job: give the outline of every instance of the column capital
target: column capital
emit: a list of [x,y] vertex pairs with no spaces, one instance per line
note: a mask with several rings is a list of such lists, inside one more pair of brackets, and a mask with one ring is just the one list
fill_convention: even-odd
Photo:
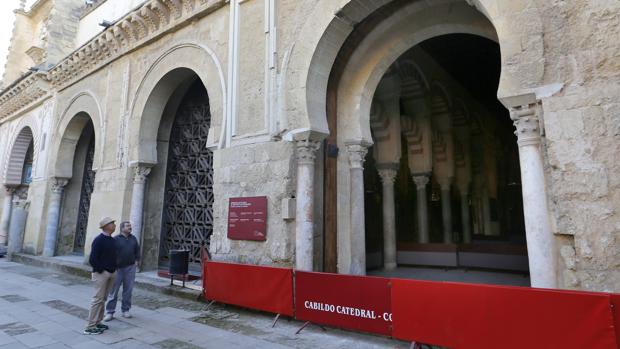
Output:
[[300,140],[296,140],[294,141],[296,149],[296,157],[299,164],[308,164],[313,165],[316,157],[317,151],[320,147],[321,141],[317,140],[305,139]]
[[69,180],[70,179],[64,178],[55,177],[51,178],[51,183],[52,187],[51,189],[53,193],[62,193]]
[[449,190],[451,186],[453,179],[453,177],[445,177],[443,178],[438,178],[437,181],[439,184],[442,190]]
[[398,171],[397,172],[397,167],[393,166],[384,166],[378,165],[377,167],[380,178],[383,185],[393,185],[395,181]]
[[17,188],[16,186],[8,185],[4,185],[5,195],[12,195],[15,191]]
[[141,165],[142,166],[137,166],[133,168],[134,173],[133,182],[136,183],[145,183],[147,178],[150,173],[152,168],[151,166],[147,166]]
[[539,109],[538,107],[538,103],[533,103],[527,105],[514,107],[510,109],[510,116],[516,129],[515,134],[518,138],[518,142],[519,146],[536,145],[540,144],[541,138],[540,124],[538,114]]
[[363,169],[363,165],[368,151],[368,147],[372,145],[364,141],[347,141],[345,143],[348,155],[350,167],[352,169]]
[[427,174],[412,174],[412,178],[416,186],[416,189],[419,190],[425,189],[426,186],[429,182],[429,177],[431,177]]

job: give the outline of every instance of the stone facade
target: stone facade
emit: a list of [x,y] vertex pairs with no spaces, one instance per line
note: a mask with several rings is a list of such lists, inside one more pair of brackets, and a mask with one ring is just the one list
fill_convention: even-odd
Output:
[[[530,252],[530,266],[541,262],[553,287],[620,292],[620,184],[616,154],[620,154],[620,65],[617,39],[620,35],[620,5],[617,1],[453,0],[426,1],[316,0],[149,0],[117,19],[108,4],[122,0],[99,1],[95,9],[85,9],[82,0],[41,0],[30,10],[19,9],[0,96],[0,167],[4,186],[14,186],[7,174],[22,160],[13,150],[24,127],[31,130],[34,153],[32,182],[28,187],[28,213],[22,251],[38,255],[50,248],[53,254],[72,253],[83,166],[82,130],[91,123],[95,141],[92,169],[95,173],[84,252],[86,257],[101,216],[136,219],[136,198],[143,198],[142,233],[145,269],[157,268],[169,139],[175,111],[191,81],[200,80],[208,93],[210,116],[207,145],[213,152],[213,232],[209,248],[214,258],[253,263],[321,269],[323,193],[323,146],[311,166],[300,153],[300,142],[310,142],[318,148],[324,138],[337,131],[337,208],[338,271],[346,273],[363,273],[359,239],[364,230],[363,185],[359,187],[366,147],[383,142],[372,138],[380,121],[372,118],[371,106],[379,83],[395,60],[419,42],[443,34],[468,32],[494,41],[501,47],[501,75],[497,95],[513,116],[530,107],[539,127],[534,132],[541,144],[530,149],[541,159],[541,181],[524,183],[535,197],[537,217],[525,215],[526,222],[544,222],[526,233],[529,238],[541,233],[550,259],[538,260]],[[267,242],[229,240],[226,236],[228,197],[268,196]],[[328,125],[328,94],[337,91],[338,124]],[[143,187],[135,185],[133,168],[143,165],[151,169]],[[92,18],[110,18],[111,27],[92,30]],[[313,261],[298,260],[309,251],[302,241],[312,241]],[[341,85],[330,86],[330,72],[341,71]],[[68,182],[61,197],[52,193],[60,180]],[[82,45],[76,43],[88,32],[97,33]],[[289,204],[296,200],[296,214],[292,218]],[[133,194],[137,187],[145,191],[142,196]],[[48,241],[51,230],[57,233],[54,241]],[[1,203],[8,191],[0,190]]]

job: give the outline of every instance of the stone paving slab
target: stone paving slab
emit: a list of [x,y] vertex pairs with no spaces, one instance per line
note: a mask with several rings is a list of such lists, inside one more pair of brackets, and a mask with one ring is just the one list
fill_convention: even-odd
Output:
[[132,319],[119,317],[107,323],[111,328],[102,335],[82,335],[93,290],[92,282],[88,279],[41,268],[13,263],[0,259],[0,272],[7,276],[8,281],[0,283],[0,316],[0,349],[37,347],[85,349],[110,348],[188,348],[262,348],[279,349],[292,348],[359,349],[382,348],[407,348],[409,344],[380,337],[332,329],[324,332],[315,326],[308,327],[298,336],[294,332],[301,326],[301,322],[282,319],[272,328],[273,315],[219,304],[207,307],[205,303],[152,292],[139,288],[134,289]]

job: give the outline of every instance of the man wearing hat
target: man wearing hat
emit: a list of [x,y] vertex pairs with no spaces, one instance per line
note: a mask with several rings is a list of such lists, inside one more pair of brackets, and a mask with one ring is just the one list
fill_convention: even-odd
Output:
[[95,292],[91,304],[87,326],[83,333],[88,335],[93,334],[100,334],[109,327],[101,323],[104,316],[105,302],[115,279],[117,264],[116,245],[115,240],[111,236],[116,229],[115,220],[109,217],[105,217],[100,221],[99,226],[102,231],[93,241],[90,255],[89,262],[92,267],[92,279],[95,283]]

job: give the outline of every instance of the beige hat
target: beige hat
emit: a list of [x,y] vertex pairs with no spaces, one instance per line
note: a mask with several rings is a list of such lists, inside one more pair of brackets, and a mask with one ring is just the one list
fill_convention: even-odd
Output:
[[102,228],[107,225],[115,222],[115,220],[109,217],[104,217],[106,218],[101,219],[99,223],[99,227]]

